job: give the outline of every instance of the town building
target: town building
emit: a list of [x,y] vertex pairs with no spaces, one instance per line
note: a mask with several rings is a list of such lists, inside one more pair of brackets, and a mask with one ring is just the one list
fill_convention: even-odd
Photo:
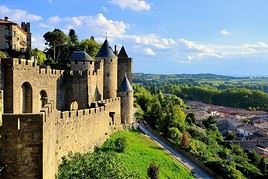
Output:
[[0,19],[0,50],[8,53],[12,57],[25,55],[25,54],[31,50],[31,40],[30,23],[28,23],[22,22],[20,27],[17,23],[16,23],[9,20],[8,17],[3,18],[5,19]]

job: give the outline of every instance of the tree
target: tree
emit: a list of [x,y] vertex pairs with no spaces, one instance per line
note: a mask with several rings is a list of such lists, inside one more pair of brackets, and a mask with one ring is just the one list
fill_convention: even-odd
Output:
[[32,56],[37,60],[38,65],[39,65],[43,64],[46,59],[46,55],[40,50],[36,48],[32,50],[30,54]]
[[133,178],[141,178],[135,173],[131,172],[125,168],[118,156],[113,153],[109,152],[103,152],[99,151],[97,152],[84,154],[84,155],[76,153],[77,154],[70,154],[62,159],[62,164],[60,164],[57,179],[76,179],[81,178],[86,179],[95,178],[93,179],[116,178],[120,178],[124,179]]
[[78,45],[79,44],[78,35],[77,37],[76,33],[74,29],[70,29],[69,34],[69,36],[68,34],[71,43],[75,45]]
[[96,56],[98,52],[101,47],[101,45],[97,42],[95,40],[93,36],[89,39],[86,39],[82,40],[82,41],[79,46],[80,51],[81,50],[85,50],[91,57],[96,57]]
[[66,51],[66,45],[68,41],[68,37],[65,34],[65,33],[58,29],[54,29],[52,32],[48,32],[43,35],[43,36],[46,41],[46,45],[48,45],[48,47],[46,50],[49,56],[54,58],[53,59],[57,62],[59,62],[59,60],[65,61],[66,56],[61,55],[65,53],[63,52]]
[[5,53],[1,51],[0,52],[0,60],[2,58],[6,58],[7,57]]
[[186,132],[184,132],[182,136],[181,142],[181,146],[183,149],[187,149],[190,143],[190,137],[188,133]]
[[228,140],[234,140],[236,137],[235,133],[232,131],[228,131],[226,138]]
[[196,124],[195,123],[195,117],[193,113],[188,113],[186,117],[186,122],[190,125]]
[[177,129],[179,128],[171,127],[173,128],[169,128],[169,130],[168,135],[175,144],[180,144],[182,136],[182,133]]
[[217,129],[216,122],[215,118],[213,116],[209,116],[208,119],[207,119],[203,121],[202,122],[205,128],[207,129],[216,130]]
[[159,177],[159,166],[154,163],[151,163],[148,168],[147,173],[149,178],[152,179],[158,179]]

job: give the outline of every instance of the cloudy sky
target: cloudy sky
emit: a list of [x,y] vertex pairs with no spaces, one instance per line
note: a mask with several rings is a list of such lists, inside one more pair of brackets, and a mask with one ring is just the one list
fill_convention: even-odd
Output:
[[129,56],[134,57],[134,71],[148,73],[163,73],[167,74],[180,73],[210,73],[241,76],[249,75],[259,76],[261,75],[268,76],[268,0],[159,0],[155,1],[149,0],[32,0],[1,0],[0,5],[0,18],[7,16],[12,20],[16,22],[27,21],[31,22],[33,47],[44,48],[43,34],[56,28],[60,28],[67,34],[70,28],[74,28],[81,39],[88,38],[93,35],[98,41],[103,41],[106,31],[111,44],[125,45]]

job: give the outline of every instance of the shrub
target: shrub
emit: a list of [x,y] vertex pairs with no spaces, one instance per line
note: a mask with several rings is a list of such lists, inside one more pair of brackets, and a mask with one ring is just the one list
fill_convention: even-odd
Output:
[[182,133],[177,129],[179,128],[171,127],[173,128],[169,128],[168,133],[168,135],[173,142],[178,145],[180,144],[182,136]]
[[125,167],[120,159],[113,153],[107,152],[108,153],[100,152],[94,152],[96,153],[78,154],[79,153],[74,154],[70,154],[62,159],[62,164],[60,164],[57,179],[92,179],[90,178],[98,179],[111,178],[130,179],[128,178],[138,179],[140,178],[137,174],[129,171]]
[[125,138],[120,138],[116,139],[115,143],[116,151],[119,152],[124,152],[126,150],[127,146],[127,142]]
[[159,166],[154,163],[151,163],[148,168],[148,169],[147,173],[149,178],[152,179],[158,179],[159,177]]
[[181,143],[181,147],[184,149],[188,148],[188,147],[190,143],[190,138],[188,133],[186,132],[184,132],[182,136]]

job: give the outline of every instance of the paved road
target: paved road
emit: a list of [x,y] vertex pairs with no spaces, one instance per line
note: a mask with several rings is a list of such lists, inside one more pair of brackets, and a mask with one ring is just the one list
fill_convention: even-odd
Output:
[[143,124],[140,124],[138,127],[142,132],[148,136],[153,140],[156,142],[163,148],[171,155],[175,158],[186,167],[192,171],[194,176],[199,179],[213,179],[213,177],[205,171],[198,165],[181,153],[174,149],[169,145],[164,142],[152,133],[145,128]]

